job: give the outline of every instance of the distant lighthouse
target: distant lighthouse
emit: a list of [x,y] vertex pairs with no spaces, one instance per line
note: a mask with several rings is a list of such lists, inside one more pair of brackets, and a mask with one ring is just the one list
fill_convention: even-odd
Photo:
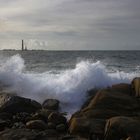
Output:
[[27,51],[27,46],[24,45],[24,40],[22,40],[22,46],[21,50],[23,51]]
[[22,52],[24,49],[24,40],[22,40]]

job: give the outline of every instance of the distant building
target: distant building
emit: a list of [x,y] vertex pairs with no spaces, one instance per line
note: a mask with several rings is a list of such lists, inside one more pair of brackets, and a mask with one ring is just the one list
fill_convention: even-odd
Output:
[[21,50],[23,51],[27,50],[27,46],[24,45],[24,40],[22,40],[22,46]]
[[22,40],[22,52],[24,49],[24,40]]

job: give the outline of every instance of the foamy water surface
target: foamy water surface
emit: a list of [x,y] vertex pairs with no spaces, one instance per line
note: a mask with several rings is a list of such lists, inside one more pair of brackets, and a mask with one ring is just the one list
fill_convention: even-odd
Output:
[[138,72],[129,72],[129,73],[121,71],[109,72],[106,67],[103,63],[99,61],[93,62],[87,60],[85,61],[81,61],[74,66],[76,67],[63,70],[61,70],[56,73],[52,73],[52,71],[51,70],[43,72],[36,72],[27,70],[26,67],[24,59],[18,54],[10,57],[5,57],[0,63],[1,68],[0,69],[0,81],[4,84],[9,86],[10,90],[11,90],[21,96],[34,99],[42,103],[45,99],[49,98],[58,99],[61,103],[61,111],[67,112],[70,114],[74,112],[80,108],[87,97],[87,90],[91,89],[92,88],[103,88],[115,84],[124,82],[125,83],[130,83],[132,79],[136,76],[140,76]]

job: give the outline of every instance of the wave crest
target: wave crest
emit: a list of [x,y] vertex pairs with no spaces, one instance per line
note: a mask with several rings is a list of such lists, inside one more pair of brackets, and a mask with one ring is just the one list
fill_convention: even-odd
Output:
[[24,61],[21,57],[20,55],[14,55],[1,64],[0,75],[0,81],[4,84],[9,86],[12,91],[17,93],[20,97],[21,96],[34,99],[42,103],[45,99],[50,98],[56,99],[60,100],[61,104],[61,107],[62,111],[66,111],[67,112],[72,113],[80,108],[83,103],[86,99],[87,95],[86,94],[87,90],[91,89],[92,88],[103,88],[115,84],[125,82],[123,83],[128,83],[138,74],[121,72],[117,71],[113,73],[108,73],[106,68],[100,61],[93,63],[92,63],[88,61],[82,61],[76,65],[74,69],[70,69],[65,71],[60,71],[59,74],[50,74],[49,72],[39,73],[30,72],[26,71]]

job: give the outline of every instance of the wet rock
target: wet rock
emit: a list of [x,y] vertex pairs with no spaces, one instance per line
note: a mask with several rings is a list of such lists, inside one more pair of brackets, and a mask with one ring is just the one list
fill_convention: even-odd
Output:
[[112,91],[113,93],[113,91],[118,92],[120,92],[127,95],[132,95],[131,84],[121,83],[120,84],[112,85],[111,89]]
[[54,110],[42,109],[36,112],[39,114],[40,114],[45,117],[48,118],[49,115],[53,112],[54,112]]
[[9,94],[1,93],[0,96],[0,112],[6,112],[14,114],[21,112],[26,112],[31,113],[36,111],[41,108],[41,105],[37,102],[33,100],[17,96],[16,96]]
[[71,121],[70,125],[69,130],[71,134],[78,135],[82,136],[87,137],[92,134],[104,135],[104,133],[105,121],[100,119],[95,119],[91,118],[93,119],[85,118],[73,118]]
[[5,130],[1,132],[0,133],[0,139],[3,140],[46,140],[46,137],[42,135],[39,133],[38,133],[35,131],[27,129],[8,129],[6,130]]
[[42,120],[47,123],[48,118],[46,118],[48,117],[38,112],[37,112],[31,116],[30,120]]
[[88,106],[90,102],[95,96],[98,91],[98,90],[94,88],[95,89],[92,89],[88,91],[87,92],[88,95],[87,99],[84,103],[81,108],[82,109]]
[[108,120],[106,124],[105,131],[105,140],[116,140],[130,136],[136,137],[137,136],[140,134],[140,118],[132,117],[134,118],[130,117],[118,116],[119,117],[114,117]]
[[42,105],[43,108],[51,110],[58,110],[59,108],[59,101],[55,99],[48,99],[44,101]]
[[53,136],[58,137],[58,135],[59,135],[55,129],[47,129],[45,130],[39,133],[42,133],[40,134],[46,137],[55,137]]
[[56,129],[56,125],[54,123],[50,122],[48,122],[47,126],[48,124],[48,129]]
[[59,113],[53,112],[48,116],[48,122],[51,122],[57,125],[60,124],[66,124],[67,123],[67,119]]
[[66,130],[66,126],[64,124],[60,124],[56,126],[56,130],[59,132],[65,132]]
[[90,139],[91,140],[100,140],[96,134],[91,134]]
[[0,119],[5,120],[11,120],[12,118],[12,114],[4,112],[1,112],[0,115]]
[[[138,101],[133,97],[123,93],[119,92],[112,91],[111,89],[104,89],[100,91],[96,94],[96,95],[94,99],[90,102],[89,106],[83,110],[83,111],[85,115],[87,111],[90,110],[98,109],[98,111],[101,110],[100,113],[101,114],[104,109],[104,112],[109,110],[111,112],[113,113],[107,113],[109,114],[106,116],[106,120],[107,119],[113,116],[114,113],[114,116],[116,116],[116,114],[124,116],[134,116],[140,108]],[[99,119],[99,116],[98,117]]]
[[135,140],[131,137],[129,137],[125,140]]
[[[140,114],[140,104],[138,100],[136,98],[124,93],[120,92],[117,91],[117,93],[114,89],[108,88],[110,89],[106,89],[100,90],[90,102],[88,106],[77,112],[73,114],[71,119],[74,117],[82,117],[91,118],[104,119],[108,119],[115,116],[138,116],[136,115]],[[115,88],[116,90],[116,87],[120,90],[116,85]],[[125,91],[127,91],[126,89]]]
[[34,120],[27,122],[26,125],[27,128],[32,129],[45,130],[47,127],[47,125],[44,121],[40,120]]
[[[114,85],[110,88],[103,89],[97,92],[95,96],[91,99],[89,104],[85,107],[79,111],[73,114],[69,122],[70,126],[69,128],[70,132],[70,133],[78,135],[87,137],[93,135],[97,136],[98,138],[100,134],[103,138],[104,133],[103,130],[104,132],[105,123],[106,119],[117,116],[128,116],[132,117],[137,116],[140,114],[140,105],[139,101],[135,97],[131,96],[131,86],[128,84],[117,84],[119,85]],[[116,139],[111,139],[114,140]]]
[[140,140],[140,134],[138,134],[134,136],[130,136],[125,140]]
[[68,135],[61,137],[60,140],[79,140],[76,136]]
[[14,115],[13,116],[12,120],[14,121],[12,122],[21,122],[26,123],[27,122],[29,117],[30,117],[30,114],[25,112],[22,112],[18,113]]
[[10,120],[1,120],[0,118],[0,131],[4,130],[5,128],[10,126],[11,124]]
[[13,124],[12,128],[15,128],[13,129],[18,128],[25,128],[26,127],[25,124],[24,124],[21,122],[17,122]]
[[133,95],[137,97],[140,97],[140,77],[135,77],[137,78],[134,78],[131,84],[132,92]]

